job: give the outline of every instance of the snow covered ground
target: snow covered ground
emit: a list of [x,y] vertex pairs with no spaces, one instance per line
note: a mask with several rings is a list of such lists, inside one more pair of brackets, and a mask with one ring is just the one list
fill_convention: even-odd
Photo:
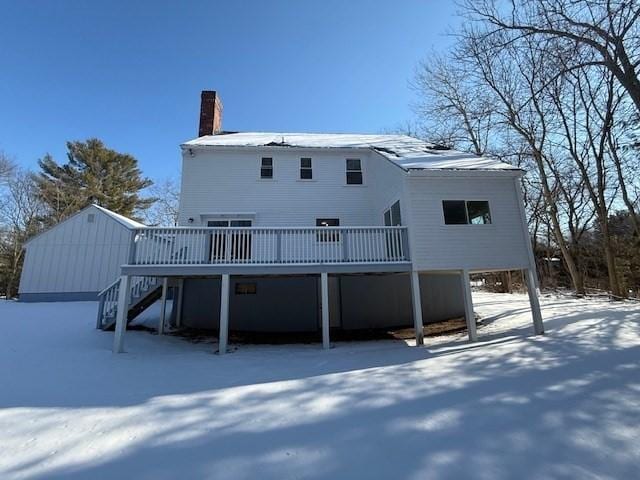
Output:
[[426,348],[413,348],[401,341],[339,343],[332,351],[323,351],[316,345],[242,346],[224,358],[212,354],[213,346],[139,332],[128,332],[125,341],[128,354],[111,354],[112,334],[94,330],[96,304],[87,302],[60,304],[22,304],[0,300],[0,478],[93,479],[110,478],[179,479],[339,479],[524,478],[541,479],[638,478],[640,467],[640,305],[554,297],[542,298],[547,336],[534,338],[525,296],[474,293],[475,309],[490,322],[479,329],[480,343],[469,345],[461,334],[427,340]]

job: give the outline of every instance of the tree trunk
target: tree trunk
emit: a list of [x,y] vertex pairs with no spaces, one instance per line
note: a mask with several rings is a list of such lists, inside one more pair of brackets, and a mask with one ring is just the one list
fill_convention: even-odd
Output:
[[625,296],[620,284],[617,270],[615,254],[614,253],[608,226],[608,222],[605,218],[600,221],[603,238],[603,248],[605,255],[609,280],[609,286],[612,296],[619,298],[621,298]]
[[560,249],[568,271],[572,281],[573,286],[577,295],[582,296],[585,294],[584,287],[581,276],[571,253],[566,245],[558,217],[557,208],[553,196],[549,187],[548,180],[541,152],[536,149],[533,156],[537,164],[540,176],[543,194],[550,211],[549,214],[551,220],[553,233]]

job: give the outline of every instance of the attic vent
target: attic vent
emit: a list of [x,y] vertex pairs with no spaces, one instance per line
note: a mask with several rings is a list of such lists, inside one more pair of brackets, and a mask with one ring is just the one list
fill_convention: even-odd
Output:
[[87,222],[90,223],[94,223],[95,219],[95,214],[91,213],[87,215]]

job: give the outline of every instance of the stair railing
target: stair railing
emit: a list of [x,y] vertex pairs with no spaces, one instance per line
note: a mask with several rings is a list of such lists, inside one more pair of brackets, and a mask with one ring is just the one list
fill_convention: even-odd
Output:
[[[96,328],[100,329],[104,328],[108,324],[110,319],[114,321],[117,314],[119,292],[120,290],[120,278],[118,278],[98,294],[99,306],[98,311]],[[136,300],[144,296],[147,292],[155,287],[159,283],[156,277],[146,277],[133,277],[130,295],[127,304],[130,307],[135,304]]]
[[120,278],[118,278],[98,294],[99,305],[97,319],[97,324],[96,328],[100,329],[104,327],[106,320],[117,313],[117,306],[120,287]]

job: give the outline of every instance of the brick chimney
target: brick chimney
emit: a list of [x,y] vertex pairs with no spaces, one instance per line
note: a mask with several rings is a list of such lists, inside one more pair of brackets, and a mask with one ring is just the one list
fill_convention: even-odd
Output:
[[222,129],[222,119],[223,107],[220,98],[215,91],[205,91],[207,90],[201,92],[201,105],[198,137],[220,133]]

